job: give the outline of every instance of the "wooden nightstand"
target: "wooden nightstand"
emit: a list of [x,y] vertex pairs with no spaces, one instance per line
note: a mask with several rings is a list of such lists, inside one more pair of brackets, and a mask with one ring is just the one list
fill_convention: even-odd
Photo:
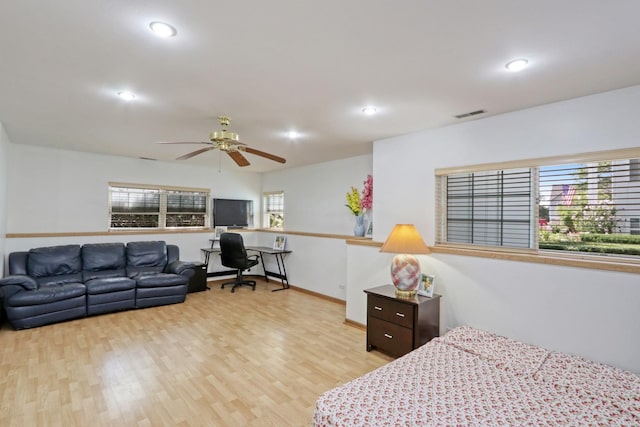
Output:
[[426,343],[433,338],[439,336],[440,295],[436,294],[431,298],[418,295],[408,299],[396,297],[394,285],[386,285],[364,290],[367,295],[367,351],[377,349],[395,357],[401,356]]

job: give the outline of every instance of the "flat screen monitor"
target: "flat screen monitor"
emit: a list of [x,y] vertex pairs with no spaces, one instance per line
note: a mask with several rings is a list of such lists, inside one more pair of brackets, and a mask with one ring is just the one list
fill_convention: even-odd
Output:
[[235,227],[235,228],[246,227],[249,225],[249,214],[252,201],[248,200],[222,199],[213,199],[213,215],[214,227],[218,226]]

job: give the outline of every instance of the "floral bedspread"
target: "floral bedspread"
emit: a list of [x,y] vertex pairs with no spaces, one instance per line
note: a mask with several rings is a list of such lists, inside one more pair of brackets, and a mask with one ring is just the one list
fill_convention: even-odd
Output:
[[640,426],[640,377],[628,372],[566,354],[554,352],[468,327],[459,327],[400,358],[344,385],[325,392],[317,401],[312,424],[318,427],[395,426]]

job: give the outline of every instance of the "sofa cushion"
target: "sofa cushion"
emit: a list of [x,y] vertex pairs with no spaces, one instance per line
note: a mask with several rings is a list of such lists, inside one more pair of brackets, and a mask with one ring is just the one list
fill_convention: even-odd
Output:
[[80,273],[82,268],[81,251],[80,245],[62,245],[64,246],[44,247],[31,249],[28,254],[27,267],[27,274],[35,278]]
[[86,288],[84,284],[80,283],[68,283],[63,285],[53,286],[44,286],[37,289],[14,294],[6,301],[7,305],[15,307],[48,304],[73,298],[84,296],[86,292]]
[[126,256],[125,247],[123,243],[102,243],[98,244],[85,244],[82,248],[83,274],[83,279],[86,281],[96,278],[115,277],[125,276]]
[[161,273],[156,274],[140,274],[134,277],[136,281],[137,286],[141,288],[160,287],[176,286],[181,285],[187,284],[189,279],[185,276],[173,274]]
[[140,273],[159,273],[164,271],[167,263],[167,254],[166,243],[163,241],[150,241],[146,242],[129,242],[127,245],[127,275],[131,277]]
[[71,283],[79,283],[83,282],[81,273],[76,273],[72,274],[67,274],[50,276],[42,277],[37,277],[36,280],[40,287],[45,286],[54,286],[66,284]]
[[167,256],[166,243],[162,241],[150,241],[146,242],[129,242],[127,245],[127,265],[135,267],[165,267],[167,263]]
[[107,278],[98,278],[90,280],[84,283],[87,289],[87,294],[92,295],[134,289],[136,284],[135,280],[125,277],[109,277]]

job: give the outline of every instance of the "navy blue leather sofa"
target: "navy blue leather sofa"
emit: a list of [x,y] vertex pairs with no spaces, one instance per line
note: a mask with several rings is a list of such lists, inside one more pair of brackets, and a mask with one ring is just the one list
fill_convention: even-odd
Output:
[[9,255],[9,276],[0,280],[7,320],[16,329],[30,328],[85,316],[130,309],[185,302],[189,279],[195,272],[195,264],[179,261],[179,248],[174,245],[168,245],[163,241],[147,241],[142,242],[90,244],[58,246],[35,248],[25,252],[14,252]]

